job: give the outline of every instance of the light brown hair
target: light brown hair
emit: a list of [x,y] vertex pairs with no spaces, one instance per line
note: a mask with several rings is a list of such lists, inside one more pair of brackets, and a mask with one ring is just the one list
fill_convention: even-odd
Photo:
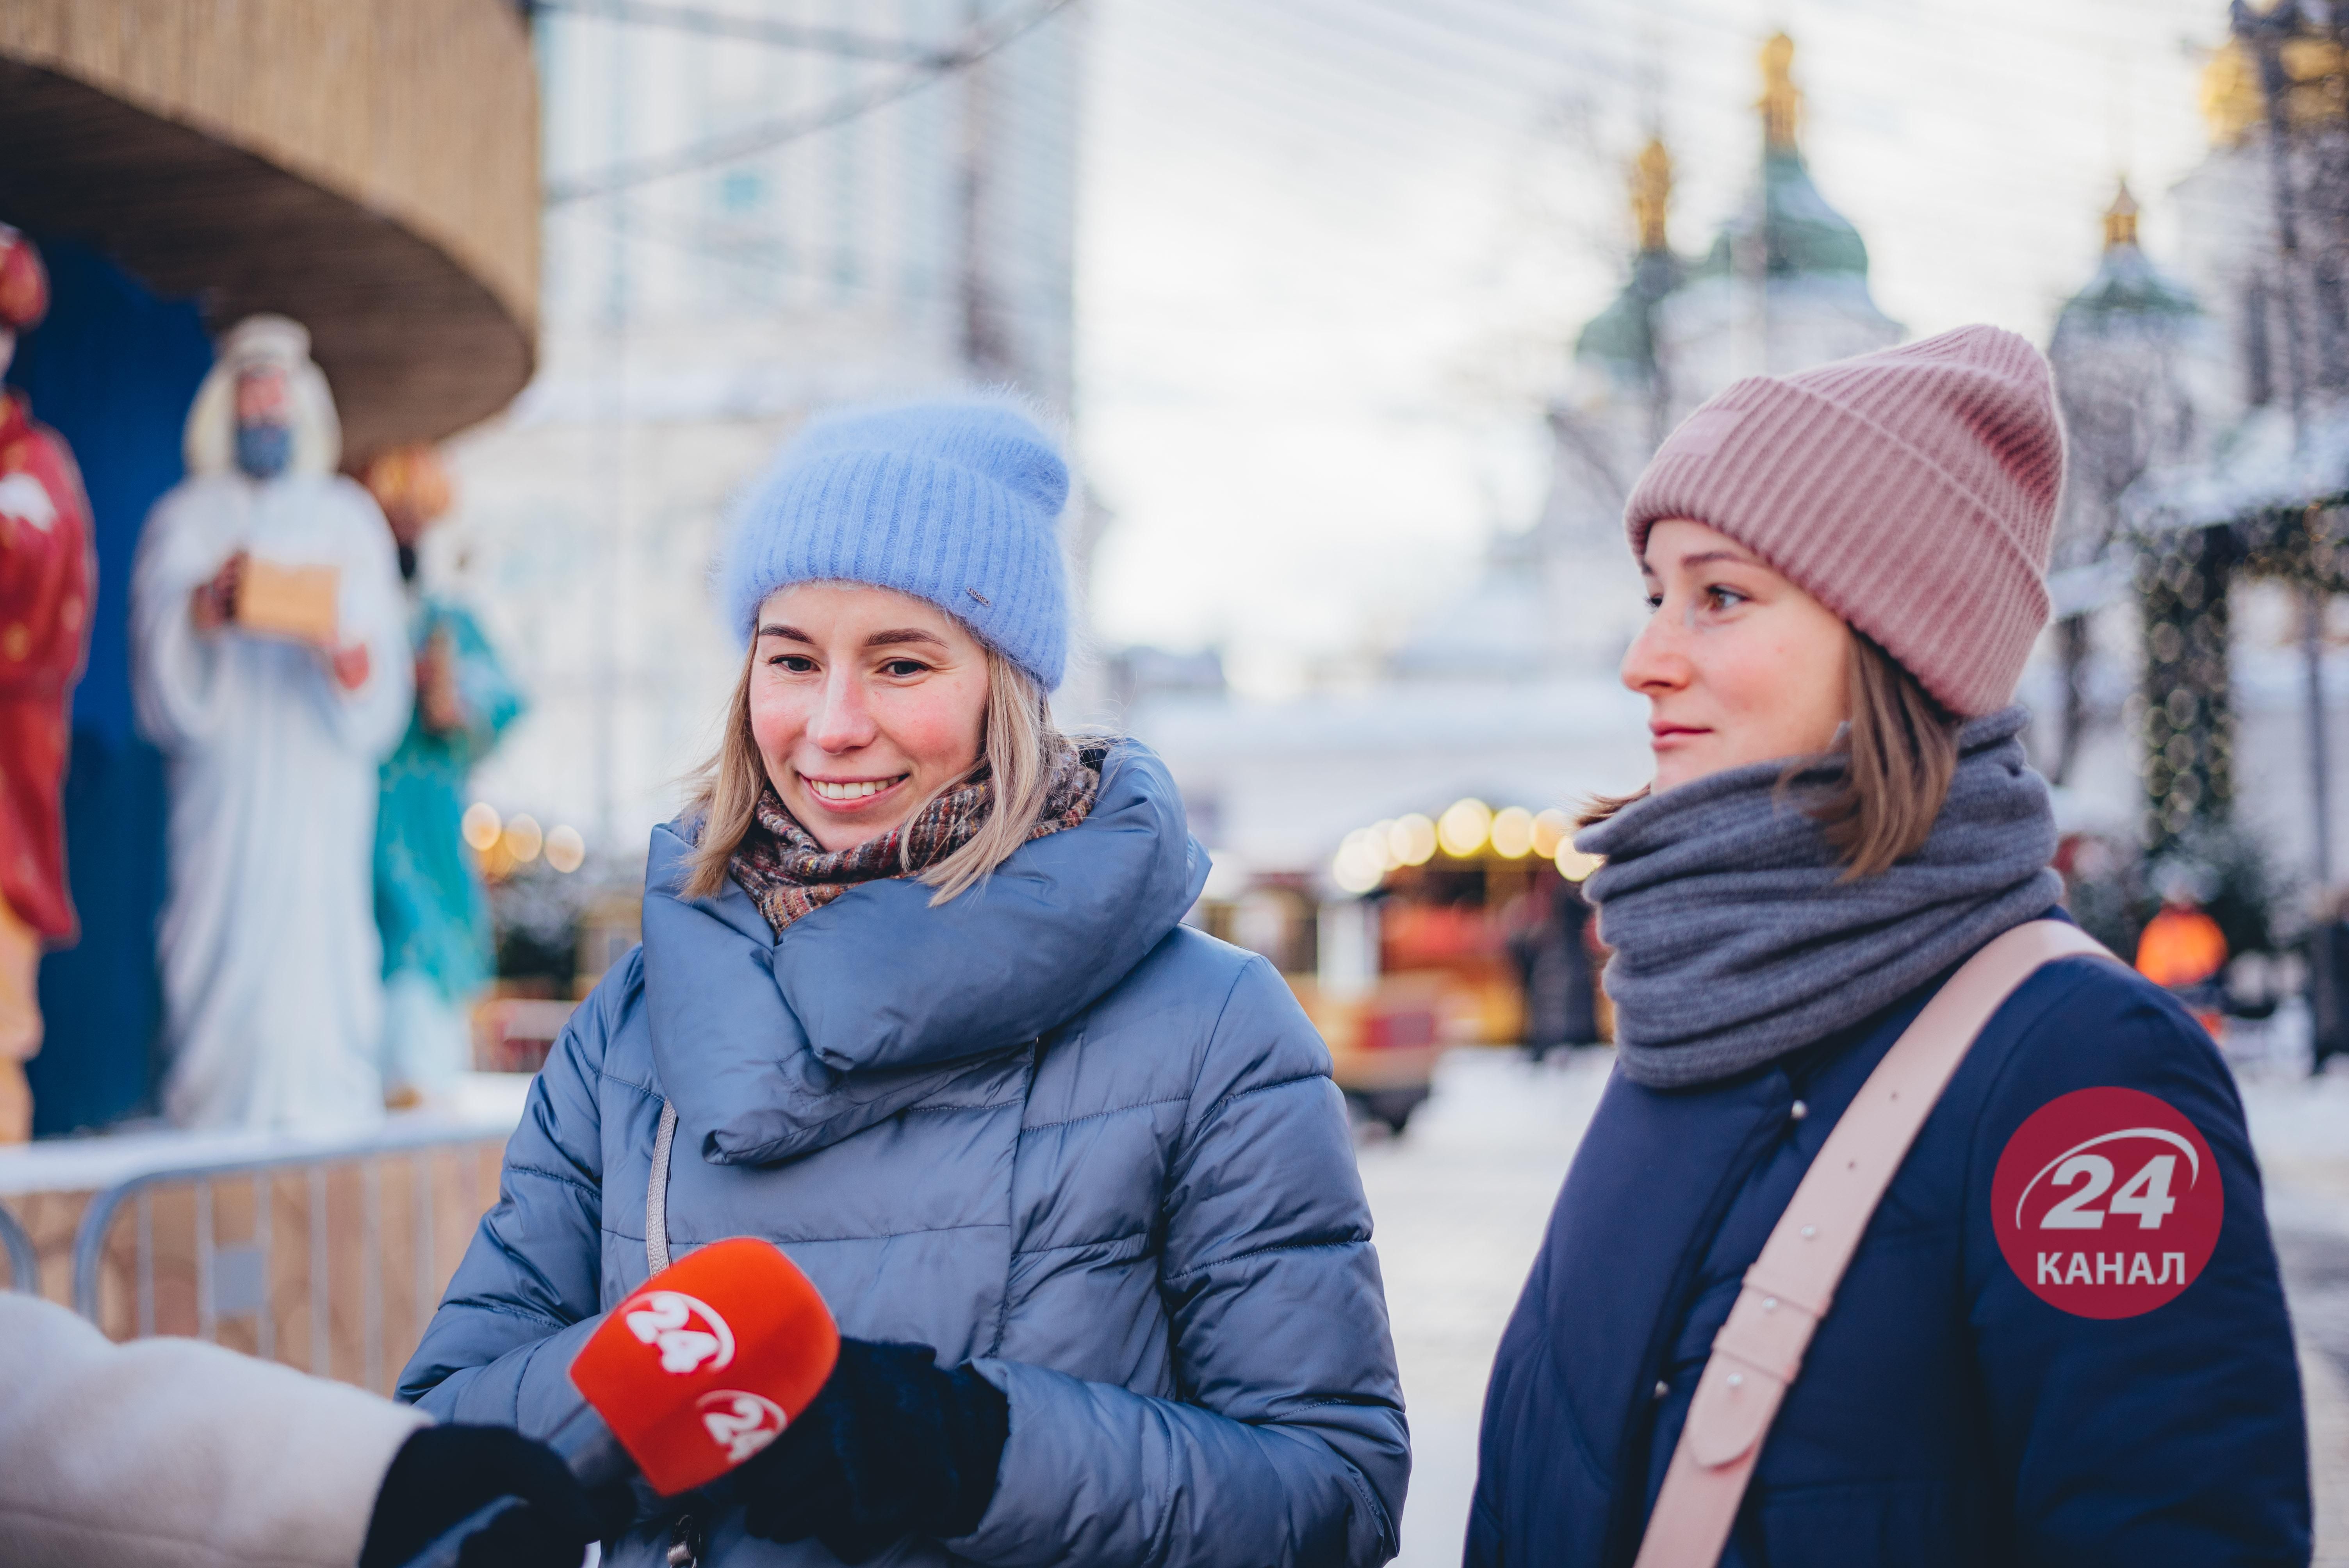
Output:
[[[1878,874],[1923,847],[1945,801],[1957,762],[1960,719],[1949,714],[1909,671],[1875,642],[1854,629],[1847,665],[1848,721],[1838,747],[1829,754],[1795,759],[1785,769],[1780,790],[1806,789],[1806,810],[1823,824],[1826,839],[1842,856],[1846,882]],[[1598,797],[1588,803],[1577,820],[1580,827],[1604,821],[1649,792],[1643,789],[1627,797]]]
[[[984,767],[994,784],[993,807],[973,838],[936,863],[914,873],[909,839],[901,843],[901,862],[907,872],[937,890],[930,903],[938,905],[979,884],[1022,844],[1043,812],[1055,764],[1069,743],[1053,724],[1048,699],[1030,677],[990,647],[985,649],[988,688],[978,757],[968,770],[946,783],[930,799],[965,783]],[[688,898],[713,897],[724,889],[731,859],[753,827],[755,808],[769,781],[750,726],[750,685],[757,655],[753,645],[728,704],[726,725],[716,753],[694,778],[687,814],[699,817],[702,826],[681,892]]]

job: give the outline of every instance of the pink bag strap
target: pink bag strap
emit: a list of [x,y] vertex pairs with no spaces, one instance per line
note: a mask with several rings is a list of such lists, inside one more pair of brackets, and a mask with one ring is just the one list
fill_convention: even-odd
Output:
[[2075,925],[2043,919],[2014,927],[1981,948],[1935,995],[1878,1066],[1828,1135],[1744,1280],[1743,1290],[1713,1345],[1636,1561],[1636,1568],[1716,1568],[1769,1429],[1873,1213],[1926,1119],[1982,1029],[2008,997],[2043,965],[2066,956],[2114,956]]

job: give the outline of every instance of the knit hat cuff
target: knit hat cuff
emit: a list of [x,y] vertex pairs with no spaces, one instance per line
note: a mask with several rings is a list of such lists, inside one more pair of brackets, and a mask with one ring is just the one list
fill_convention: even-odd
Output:
[[805,454],[759,500],[761,513],[797,521],[792,528],[745,527],[736,534],[739,555],[723,568],[730,619],[739,636],[751,638],[760,604],[779,588],[803,583],[843,581],[886,588],[932,603],[1050,692],[1060,685],[1065,668],[1064,569],[1054,532],[1019,524],[1033,504],[986,473],[926,454],[853,449]]

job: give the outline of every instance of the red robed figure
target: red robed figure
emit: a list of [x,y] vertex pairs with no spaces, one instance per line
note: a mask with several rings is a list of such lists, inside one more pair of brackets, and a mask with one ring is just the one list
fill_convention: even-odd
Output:
[[69,747],[69,701],[86,658],[95,574],[89,509],[76,465],[61,438],[32,419],[26,398],[12,390],[0,403],[0,892],[16,917],[51,945],[74,940],[77,921],[66,881],[59,795]]

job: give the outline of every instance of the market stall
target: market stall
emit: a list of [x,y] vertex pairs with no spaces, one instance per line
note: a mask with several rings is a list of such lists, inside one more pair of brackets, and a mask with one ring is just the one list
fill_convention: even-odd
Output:
[[1441,1050],[1457,1045],[1522,1046],[1537,1059],[1553,1047],[1601,1041],[1609,1022],[1595,978],[1594,931],[1578,884],[1596,863],[1573,851],[1568,813],[1463,799],[1434,817],[1414,812],[1348,834],[1330,868],[1340,897],[1319,907],[1312,971],[1290,970],[1290,983],[1330,1047],[1337,1080],[1359,1111],[1400,1131],[1428,1092]]

